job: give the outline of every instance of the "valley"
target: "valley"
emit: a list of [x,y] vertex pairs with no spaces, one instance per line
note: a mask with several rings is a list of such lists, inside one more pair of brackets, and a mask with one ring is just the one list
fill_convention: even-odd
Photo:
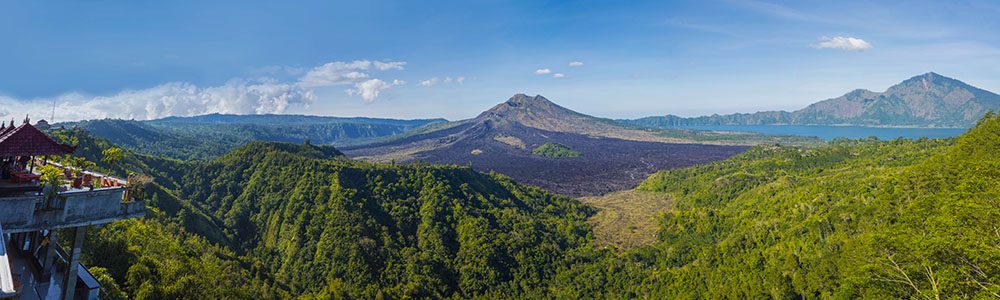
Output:
[[766,0],[653,1],[377,1],[0,1],[0,276],[0,300],[255,300],[664,299],[915,300],[1000,299],[1000,33],[1000,1],[788,1]]
[[[989,219],[968,223],[972,215],[1000,215],[995,204],[997,160],[991,155],[1000,149],[1000,118],[989,113],[975,128],[955,139],[841,140],[814,147],[759,145],[722,161],[656,172],[635,189],[577,200],[520,184],[501,174],[483,174],[468,167],[418,164],[405,165],[351,161],[329,146],[254,142],[209,162],[191,162],[179,169],[155,157],[136,154],[122,168],[162,170],[167,185],[154,195],[152,220],[126,222],[102,228],[92,237],[94,246],[84,257],[87,264],[106,268],[107,284],[127,293],[153,293],[166,297],[232,297],[285,298],[295,294],[317,297],[519,298],[526,297],[582,298],[691,296],[796,298],[805,295],[837,295],[850,298],[897,298],[927,293],[943,295],[989,295],[992,291],[974,283],[997,281],[994,259],[968,259],[1000,255],[993,241]],[[56,134],[76,135],[83,150],[110,146],[79,131]],[[211,249],[210,255],[161,252],[182,245]],[[169,271],[172,264],[198,266],[199,273]],[[911,276],[913,286],[878,279],[891,276]],[[206,287],[197,294],[172,283]],[[933,291],[934,282],[948,282],[952,289]],[[98,150],[80,153],[96,160]],[[118,257],[130,257],[126,264],[115,263]],[[934,277],[918,276],[930,268]],[[251,289],[229,289],[225,286],[255,287]],[[210,282],[226,282],[215,289]]]
[[[222,154],[195,158],[150,151],[159,145],[192,144],[199,134],[217,134],[222,126],[255,124],[265,118],[294,130],[327,123],[272,116],[210,116],[151,122],[101,120],[50,131],[55,139],[76,145],[77,154],[99,163],[103,150],[117,146],[103,136],[113,132],[130,154],[115,167],[100,162],[96,167],[112,173],[139,172],[155,176],[149,220],[121,222],[98,229],[82,259],[102,276],[108,295],[155,295],[166,298],[286,298],[296,296],[327,298],[499,298],[547,297],[574,298],[698,296],[795,298],[805,295],[837,295],[850,298],[891,298],[932,292],[944,295],[991,293],[958,274],[965,274],[982,283],[995,280],[990,261],[964,262],[970,257],[999,254],[1000,248],[972,242],[989,238],[990,223],[967,224],[981,230],[925,229],[948,224],[973,212],[1000,215],[992,201],[995,163],[989,153],[998,151],[1000,117],[990,113],[960,137],[931,139],[815,139],[742,133],[665,130],[632,127],[577,113],[537,96],[517,95],[474,118],[460,121],[361,120],[360,126],[401,126],[380,136],[377,132],[356,135],[368,141],[337,147],[304,141],[289,143],[256,136],[219,143],[200,140]],[[941,275],[915,278],[910,287],[878,279],[918,274],[924,267]],[[954,289],[931,292],[929,285],[946,280]],[[207,254],[188,253],[176,249],[194,245]],[[173,270],[177,264],[196,268],[188,271]],[[890,271],[878,267],[897,263]],[[592,282],[606,282],[594,290]]]

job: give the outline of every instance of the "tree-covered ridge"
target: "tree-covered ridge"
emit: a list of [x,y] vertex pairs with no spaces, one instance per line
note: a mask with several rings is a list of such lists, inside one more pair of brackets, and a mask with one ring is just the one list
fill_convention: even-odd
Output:
[[368,298],[387,296],[392,298],[413,297],[471,297],[488,292],[512,294],[544,285],[565,261],[566,253],[589,243],[587,219],[593,210],[573,199],[516,184],[504,176],[482,174],[465,167],[420,165],[404,166],[309,158],[287,149],[275,149],[274,143],[253,143],[190,171],[180,192],[182,198],[197,199],[205,211],[211,211],[231,240],[238,241],[236,251],[243,254],[254,272],[269,277],[293,294],[310,293]]
[[677,198],[677,209],[662,217],[661,244],[639,251],[655,260],[658,267],[646,283],[650,294],[713,298],[905,298],[996,297],[1000,292],[1000,238],[995,221],[1000,214],[998,181],[1000,162],[1000,118],[990,114],[957,140],[841,141],[819,149],[755,148],[743,155],[727,161],[686,169],[662,172],[650,178],[639,188],[670,193]]

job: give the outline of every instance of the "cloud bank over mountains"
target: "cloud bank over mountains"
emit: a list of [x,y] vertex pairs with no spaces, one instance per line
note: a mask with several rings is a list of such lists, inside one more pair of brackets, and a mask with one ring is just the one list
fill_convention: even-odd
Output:
[[293,107],[307,107],[317,100],[315,89],[339,86],[350,86],[345,91],[348,95],[357,96],[368,102],[375,101],[384,90],[406,83],[397,79],[386,81],[375,77],[375,73],[402,70],[407,62],[356,60],[331,62],[312,68],[296,80],[283,81],[267,77],[250,79],[234,78],[221,85],[204,87],[186,82],[172,82],[138,90],[124,90],[112,95],[98,96],[70,93],[48,98],[20,99],[0,95],[0,118],[14,118],[19,120],[28,114],[34,119],[49,119],[55,107],[56,121],[65,121],[102,118],[155,119],[170,116],[189,116],[213,113],[248,114],[282,113]]

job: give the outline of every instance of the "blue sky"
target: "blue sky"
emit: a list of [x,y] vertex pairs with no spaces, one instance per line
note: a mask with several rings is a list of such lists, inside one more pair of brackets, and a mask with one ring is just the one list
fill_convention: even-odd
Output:
[[932,71],[996,92],[1000,90],[1000,1],[793,1],[721,0],[717,1],[297,1],[293,3],[233,1],[0,1],[0,118],[27,113],[48,118],[55,103],[57,121],[109,117],[142,119],[210,113],[281,113],[408,118],[469,118],[516,93],[540,94],[567,107],[592,115],[619,118],[669,114],[694,115],[797,108],[859,88],[879,91],[912,76]]

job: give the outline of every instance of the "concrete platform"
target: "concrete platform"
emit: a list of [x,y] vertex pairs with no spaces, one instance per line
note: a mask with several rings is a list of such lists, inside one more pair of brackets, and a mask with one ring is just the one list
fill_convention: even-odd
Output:
[[12,197],[0,197],[0,223],[4,226],[7,233],[13,233],[53,229],[68,228],[109,223],[121,219],[141,217],[145,215],[145,201],[137,201],[122,203],[125,187],[115,187],[90,190],[72,190],[60,193],[58,198],[47,201],[42,195],[28,195]]

